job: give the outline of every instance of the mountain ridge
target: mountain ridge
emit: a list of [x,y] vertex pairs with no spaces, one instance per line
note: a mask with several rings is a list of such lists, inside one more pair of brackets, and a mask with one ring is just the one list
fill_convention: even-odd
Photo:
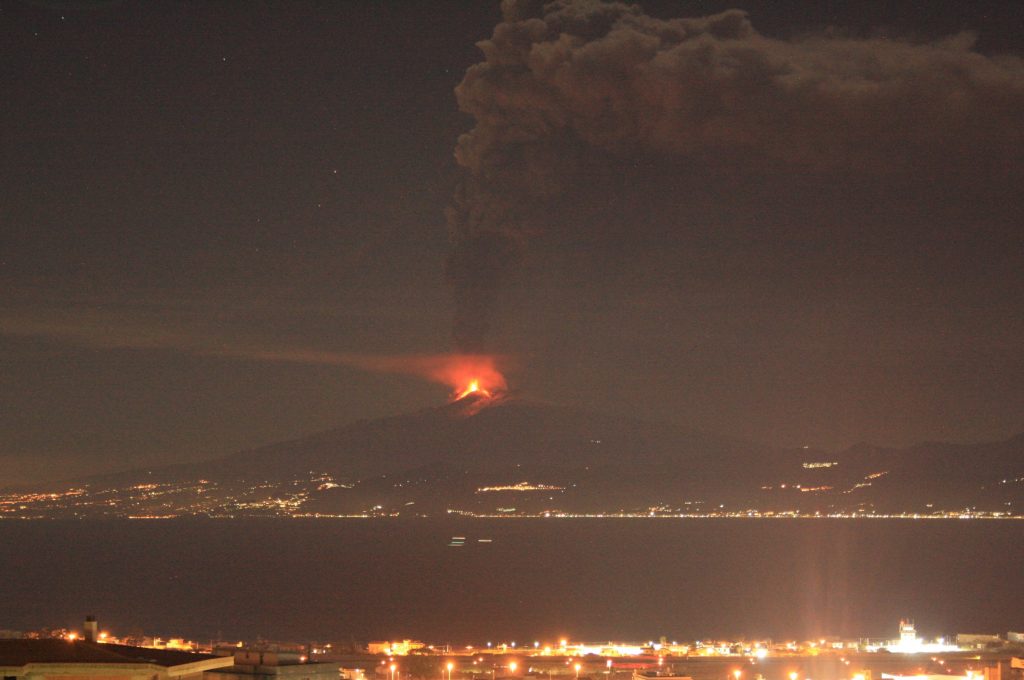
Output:
[[[52,498],[23,503],[5,516],[136,516],[190,515],[241,516],[285,513],[292,515],[494,513],[519,514],[629,512],[708,514],[712,509],[732,511],[861,514],[972,511],[1013,514],[1024,507],[1024,433],[1002,441],[976,444],[924,443],[901,449],[859,444],[837,452],[775,447],[707,433],[687,431],[667,423],[617,416],[509,396],[499,399],[473,395],[448,404],[342,426],[196,463],[179,463],[81,479],[50,486]],[[0,498],[18,497],[11,491]]]

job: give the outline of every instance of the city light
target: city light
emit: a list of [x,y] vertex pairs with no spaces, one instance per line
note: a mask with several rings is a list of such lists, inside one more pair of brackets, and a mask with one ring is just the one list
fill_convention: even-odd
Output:
[[[436,645],[414,639],[371,641],[366,650],[379,656],[378,674],[386,680],[409,680],[417,677],[415,668],[408,668],[403,676],[396,660],[409,653],[433,656],[438,664],[427,677],[452,680],[460,659],[464,659],[464,677],[491,674],[493,680],[503,671],[504,678],[547,675],[553,680],[558,673],[545,665],[541,658],[549,659],[548,663],[564,664],[562,677],[583,678],[583,658],[594,659],[593,667],[603,662],[605,679],[611,678],[614,671],[647,669],[651,676],[673,675],[681,669],[671,666],[675,660],[692,657],[728,659],[729,665],[718,671],[720,680],[747,680],[763,673],[743,671],[747,664],[757,667],[758,660],[831,656],[839,668],[854,666],[827,680],[869,680],[872,676],[851,654],[875,654],[883,651],[888,658],[892,651],[913,643],[917,645],[949,644],[953,638],[919,639],[910,621],[900,621],[900,639],[825,638],[786,641],[730,639],[683,641],[641,641],[573,642],[566,638],[559,639],[560,648],[537,641],[512,648],[512,642],[494,643],[485,653],[473,646]],[[119,644],[139,644],[146,647],[187,651],[209,651],[199,643],[187,639],[153,637],[137,641],[97,631],[95,641]],[[811,680],[801,667],[787,669],[783,666],[780,675],[784,680]],[[915,675],[892,676],[879,672],[878,677],[900,680],[923,680],[927,669],[920,665],[914,669]],[[961,680],[979,680],[983,675],[978,669],[962,670],[957,662]],[[57,634],[69,642],[84,640],[83,633],[65,630]],[[929,660],[937,668],[948,670],[947,660],[934,655]],[[307,661],[317,657],[304,654],[296,651],[298,660]],[[231,641],[231,647],[244,647],[245,643]],[[326,653],[326,649],[313,649],[314,654]],[[597,669],[592,667],[589,677],[594,678]],[[537,658],[541,665],[532,663],[531,657]],[[965,645],[961,652],[974,648]],[[757,669],[772,671],[771,667]]]

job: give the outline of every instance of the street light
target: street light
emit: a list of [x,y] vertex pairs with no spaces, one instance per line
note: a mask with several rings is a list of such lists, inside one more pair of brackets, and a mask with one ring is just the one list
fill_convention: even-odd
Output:
[[789,680],[796,680],[799,676],[798,672],[796,671],[791,671],[789,674]]
[[574,666],[576,679],[578,680],[579,676],[579,673],[581,669],[581,664],[577,662]]
[[732,673],[732,674],[735,679],[736,680],[740,680],[741,674],[742,676],[742,671],[739,669],[735,669]]
[[511,674],[515,674],[517,667],[517,662],[513,661],[511,661],[508,666]]
[[454,667],[454,663],[450,661],[449,661],[446,666],[448,673],[448,680],[451,680],[451,673]]
[[397,666],[395,663],[391,663],[389,667],[390,673],[390,680],[394,680],[395,672],[397,668]]
[[612,659],[607,659],[606,662],[607,673],[610,675],[612,667],[613,664]]

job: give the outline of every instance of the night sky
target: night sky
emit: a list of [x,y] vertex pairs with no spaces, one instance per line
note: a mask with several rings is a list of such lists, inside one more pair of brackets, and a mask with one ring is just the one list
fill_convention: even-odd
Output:
[[999,439],[1024,430],[1024,14],[1018,2],[646,2],[643,11],[581,3],[541,10],[535,2],[142,2],[0,1],[0,485],[210,457],[339,425],[444,403],[448,388],[412,377],[317,361],[318,355],[432,355],[460,349],[512,356],[509,386],[526,396],[777,444],[840,448],[862,440],[880,444]]

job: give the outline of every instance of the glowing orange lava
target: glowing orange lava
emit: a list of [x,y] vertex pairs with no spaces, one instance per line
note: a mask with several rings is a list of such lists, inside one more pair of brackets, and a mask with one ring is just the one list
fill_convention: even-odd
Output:
[[483,396],[489,398],[493,396],[490,391],[480,386],[479,380],[474,379],[462,389],[455,392],[454,400],[459,400],[471,395],[475,394],[479,396]]
[[444,374],[444,381],[453,386],[452,400],[457,401],[471,396],[492,398],[506,390],[505,378],[497,368],[495,358],[482,355],[452,355],[446,363]]

